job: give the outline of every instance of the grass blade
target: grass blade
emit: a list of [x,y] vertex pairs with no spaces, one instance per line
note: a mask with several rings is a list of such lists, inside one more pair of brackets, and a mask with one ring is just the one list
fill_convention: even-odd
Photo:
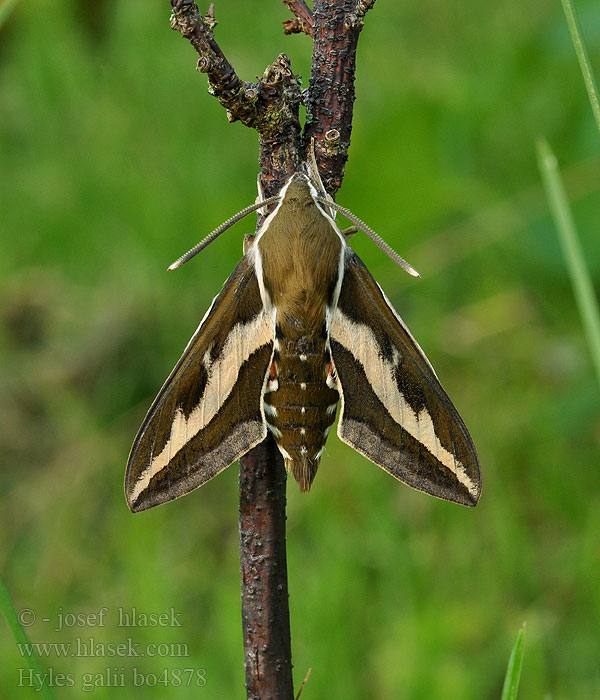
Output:
[[0,29],[16,5],[20,0],[5,0],[0,6]]
[[[30,645],[30,640],[25,630],[20,623],[9,593],[1,577],[0,578],[0,608],[8,624],[11,629],[17,644],[24,648]],[[31,648],[31,654],[23,654],[23,657],[38,679],[44,678],[44,671],[35,650]],[[40,689],[38,683],[34,686],[40,697],[44,700],[54,700],[54,695],[51,689],[44,683]]]
[[598,96],[598,90],[592,68],[582,36],[581,29],[571,0],[561,0],[571,36],[582,73],[598,129],[600,130],[600,108]]
[[598,379],[600,384],[600,310],[586,263],[557,164],[556,158],[546,140],[541,140],[536,143],[538,162],[553,218],[559,234],[559,238],[573,287],[574,293]]
[[516,700],[517,696],[522,666],[524,652],[525,630],[525,623],[523,623],[518,634],[509,659],[502,693],[501,700]]

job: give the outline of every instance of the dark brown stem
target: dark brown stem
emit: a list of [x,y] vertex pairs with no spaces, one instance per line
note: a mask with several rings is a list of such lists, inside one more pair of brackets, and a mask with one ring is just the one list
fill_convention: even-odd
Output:
[[353,112],[356,50],[359,36],[363,26],[365,13],[373,7],[375,0],[314,0],[313,19],[314,48],[308,101],[306,105],[308,117],[304,135],[306,144],[314,136],[316,155],[322,179],[328,192],[334,195],[341,185],[350,142]]
[[285,4],[296,17],[293,19],[284,21],[284,34],[303,33],[312,36],[313,23],[312,12],[303,0],[281,0]]
[[242,598],[242,622],[244,641],[247,699],[252,700],[293,700],[291,651],[285,539],[286,474],[282,459],[273,439],[269,437],[240,460],[240,498],[239,521]]

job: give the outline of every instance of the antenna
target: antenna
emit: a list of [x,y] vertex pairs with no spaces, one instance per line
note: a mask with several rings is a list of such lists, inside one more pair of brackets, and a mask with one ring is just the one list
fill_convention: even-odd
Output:
[[420,274],[405,260],[400,256],[376,233],[360,219],[354,215],[351,211],[337,204],[336,202],[328,200],[322,197],[317,197],[317,201],[332,208],[354,223],[357,227],[370,237],[383,252],[412,276],[420,278]]
[[228,219],[187,252],[179,258],[168,267],[169,271],[180,267],[204,249],[220,235],[237,222],[249,214],[257,210],[270,205],[279,201],[280,197],[277,195],[261,201],[247,207]]

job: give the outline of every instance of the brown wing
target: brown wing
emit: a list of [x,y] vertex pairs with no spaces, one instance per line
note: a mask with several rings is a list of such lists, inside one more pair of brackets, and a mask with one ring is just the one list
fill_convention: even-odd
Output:
[[262,409],[263,388],[273,349],[274,325],[272,317],[264,311],[253,265],[244,257],[227,280],[152,405],[135,439],[129,458],[125,481],[126,499],[132,511],[143,510],[181,496],[203,484],[265,438],[267,430]]
[[365,266],[355,253],[349,250],[338,305],[331,317],[329,331],[332,357],[342,397],[338,434],[341,439],[394,476],[411,486],[440,498],[471,506],[476,505],[481,489],[480,470],[475,448],[465,425],[440,383],[428,360]]

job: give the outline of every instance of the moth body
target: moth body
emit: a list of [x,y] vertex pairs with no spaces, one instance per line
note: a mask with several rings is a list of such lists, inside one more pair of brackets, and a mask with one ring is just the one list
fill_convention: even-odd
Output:
[[273,355],[263,399],[266,424],[273,435],[289,470],[303,491],[308,490],[315,476],[329,430],[334,421],[339,394],[334,387],[333,371],[326,327],[327,310],[333,307],[339,294],[339,280],[342,270],[341,260],[345,243],[336,226],[315,203],[307,177],[298,173],[289,182],[282,194],[281,203],[260,231],[256,239],[254,252],[258,274],[262,276],[261,290],[264,305],[273,307],[276,326]]
[[419,274],[359,219],[327,197],[314,165],[306,164],[303,171],[291,176],[279,195],[255,203],[227,221],[172,265],[171,270],[187,261],[243,215],[276,203],[255,235],[245,238],[243,257],[225,283],[150,408],[134,442],[127,467],[125,490],[129,507],[135,512],[172,500],[205,483],[272,433],[288,467],[303,492],[311,488],[339,400],[341,404],[337,433],[340,439],[399,480],[434,496],[470,506],[477,504],[481,487],[478,457],[467,428],[441,385],[429,361],[363,263],[347,243],[331,215],[335,209],[349,218],[410,274]]

